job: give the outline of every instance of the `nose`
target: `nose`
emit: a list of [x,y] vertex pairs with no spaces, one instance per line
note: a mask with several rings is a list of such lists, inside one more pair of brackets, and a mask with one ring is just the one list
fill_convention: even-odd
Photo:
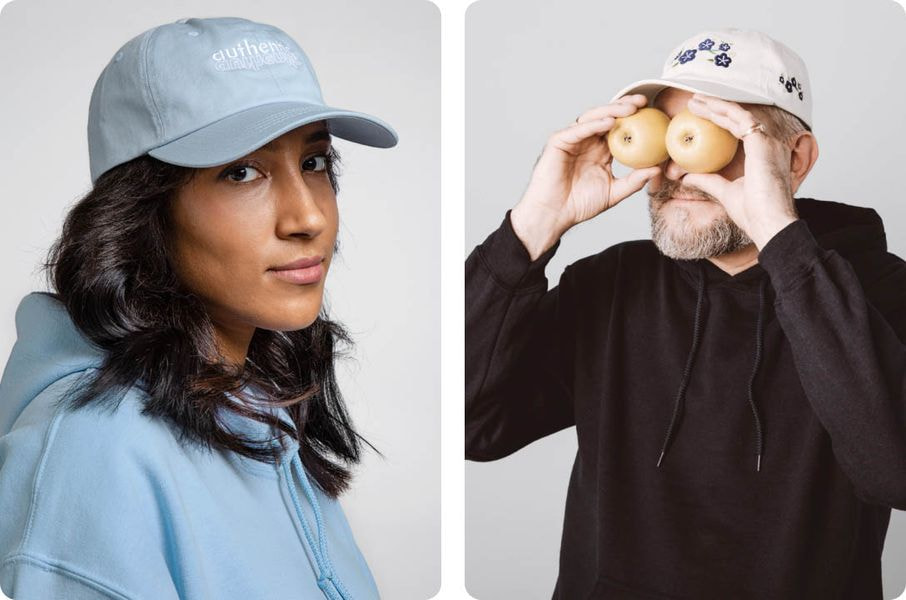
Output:
[[672,158],[667,158],[661,165],[662,171],[667,178],[676,181],[680,180],[683,176],[687,174],[687,171],[677,164]]
[[292,169],[289,175],[282,178],[283,182],[277,186],[277,235],[281,238],[288,239],[295,237],[315,238],[329,226],[328,212],[333,201],[333,190],[324,190],[322,185],[308,183],[298,169]]

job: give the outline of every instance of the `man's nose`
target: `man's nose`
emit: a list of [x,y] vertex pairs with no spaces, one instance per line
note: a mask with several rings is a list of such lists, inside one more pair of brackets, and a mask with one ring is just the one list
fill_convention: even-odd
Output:
[[680,166],[671,158],[667,158],[661,165],[661,169],[665,176],[669,179],[676,181],[680,180],[683,176],[687,174],[687,171]]

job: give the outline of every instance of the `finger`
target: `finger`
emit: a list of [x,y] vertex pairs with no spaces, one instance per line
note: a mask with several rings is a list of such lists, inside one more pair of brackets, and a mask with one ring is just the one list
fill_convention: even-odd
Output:
[[756,121],[753,115],[738,104],[711,97],[700,97],[695,94],[688,104],[689,111],[708,119],[732,133],[736,137],[741,139],[743,135]]
[[662,172],[659,166],[640,169],[635,169],[625,176],[614,180],[612,187],[613,201],[618,202],[638,191],[649,181]]
[[689,110],[695,115],[706,119],[727,130],[739,139],[744,131],[737,131],[741,128],[734,120],[724,114],[717,113],[711,106],[701,103],[690,101],[688,105]]
[[602,135],[609,131],[614,127],[615,119],[611,117],[606,117],[602,119],[573,125],[565,129],[556,132],[551,136],[550,141],[557,147],[566,150],[566,146],[571,146],[579,143],[589,138],[594,135]]
[[715,112],[736,118],[741,119],[751,114],[738,103],[699,93],[692,94],[691,99],[705,104],[712,108]]
[[580,123],[592,120],[597,120],[606,117],[625,117],[634,113],[640,108],[644,107],[647,103],[647,98],[641,94],[622,97],[614,103],[589,109],[581,114],[575,122]]
[[722,203],[721,198],[725,197],[727,187],[731,182],[720,175],[716,174],[698,174],[688,173],[683,178],[683,184],[689,186],[697,188],[713,197]]

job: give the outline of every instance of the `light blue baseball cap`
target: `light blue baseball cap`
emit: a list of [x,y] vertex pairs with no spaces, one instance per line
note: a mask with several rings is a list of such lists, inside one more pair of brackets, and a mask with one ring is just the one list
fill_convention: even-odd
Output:
[[147,30],[125,43],[105,67],[95,84],[90,101],[87,131],[92,184],[107,170],[145,154],[171,164],[199,168],[225,164],[249,153],[291,129],[323,119],[332,136],[370,146],[385,148],[395,146],[399,138],[389,124],[369,114],[329,106],[324,102],[316,74],[306,54],[292,38],[274,26],[233,17],[183,19]]

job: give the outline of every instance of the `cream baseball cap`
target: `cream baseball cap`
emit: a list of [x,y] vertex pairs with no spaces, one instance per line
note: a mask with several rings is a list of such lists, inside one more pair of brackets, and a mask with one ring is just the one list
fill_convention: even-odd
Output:
[[731,101],[778,106],[801,119],[808,127],[812,128],[812,92],[805,63],[793,50],[759,31],[726,28],[704,31],[689,38],[672,50],[665,61],[660,78],[640,80],[625,87],[612,97],[611,102],[627,94],[644,94],[650,103],[659,92],[669,86],[692,92],[697,92]]

